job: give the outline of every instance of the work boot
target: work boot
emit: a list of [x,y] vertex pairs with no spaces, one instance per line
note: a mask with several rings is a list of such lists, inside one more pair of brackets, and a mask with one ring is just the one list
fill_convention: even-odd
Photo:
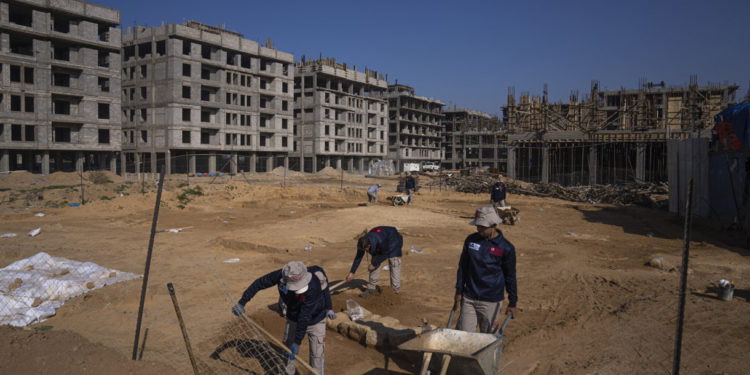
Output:
[[367,288],[366,290],[359,295],[359,297],[364,298],[365,298],[371,295],[375,295],[380,294],[378,290],[373,288]]

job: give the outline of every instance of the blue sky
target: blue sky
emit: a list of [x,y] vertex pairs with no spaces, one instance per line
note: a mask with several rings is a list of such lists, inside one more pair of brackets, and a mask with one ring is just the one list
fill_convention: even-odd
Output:
[[271,37],[274,47],[299,57],[333,57],[361,70],[365,67],[387,74],[389,80],[413,86],[418,94],[439,99],[443,102],[496,114],[505,103],[509,85],[514,87],[518,96],[522,91],[541,96],[544,83],[548,83],[551,101],[566,101],[572,89],[587,93],[592,79],[600,80],[603,89],[636,88],[640,77],[656,82],[663,80],[671,86],[688,84],[690,74],[697,74],[700,83],[739,83],[738,100],[746,94],[750,77],[750,0],[663,0],[591,1],[587,0],[549,1],[429,1],[415,0],[345,1],[157,0],[93,0],[100,4],[120,9],[123,28],[136,24],[150,26],[194,20],[240,32],[248,39],[263,41]]

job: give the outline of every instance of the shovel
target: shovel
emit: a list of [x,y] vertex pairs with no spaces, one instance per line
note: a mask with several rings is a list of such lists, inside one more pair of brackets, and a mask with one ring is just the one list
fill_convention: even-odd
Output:
[[452,325],[452,323],[455,313],[458,308],[458,306],[456,302],[454,302],[454,304],[450,312],[446,328],[451,329]]

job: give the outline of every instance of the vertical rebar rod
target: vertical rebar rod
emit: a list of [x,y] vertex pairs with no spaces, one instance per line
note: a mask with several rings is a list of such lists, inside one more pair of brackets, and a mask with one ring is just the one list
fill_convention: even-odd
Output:
[[156,232],[156,226],[158,221],[158,217],[162,192],[163,188],[165,172],[164,168],[161,168],[158,188],[153,216],[150,236],[146,259],[141,293],[136,325],[132,356],[132,361],[137,359],[138,344],[146,295],[154,243]]
[[679,292],[678,314],[675,337],[673,361],[672,375],[679,375],[680,369],[681,351],[685,310],[686,293],[688,270],[689,250],[691,230],[692,214],[693,178],[689,180],[687,200],[685,212],[683,246]]

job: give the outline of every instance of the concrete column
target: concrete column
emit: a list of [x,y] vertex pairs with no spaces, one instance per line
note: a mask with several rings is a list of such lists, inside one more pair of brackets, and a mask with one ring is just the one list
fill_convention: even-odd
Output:
[[517,151],[517,146],[509,146],[507,148],[506,171],[507,177],[511,179],[517,179],[516,165]]
[[255,153],[251,153],[249,159],[249,166],[248,171],[251,173],[255,173],[257,169],[257,154]]
[[341,158],[337,158],[336,161],[336,169],[341,169],[342,167],[342,160]]
[[359,170],[361,173],[365,173],[365,158],[360,158],[359,161]]
[[347,169],[350,173],[351,172],[354,170],[354,158],[352,157],[348,159],[347,164]]
[[79,151],[75,153],[76,161],[76,171],[80,173],[84,172],[84,167],[85,157],[83,153]]
[[331,161],[330,157],[325,157],[325,167],[330,167],[331,165]]
[[165,170],[165,176],[167,176],[171,174],[171,152],[170,150],[166,150],[164,154],[165,156],[164,166]]
[[646,149],[646,145],[643,143],[637,143],[636,160],[636,164],[635,179],[637,183],[644,183],[646,176],[645,171]]
[[273,169],[273,163],[274,157],[270,155],[269,155],[267,159],[266,160],[266,171],[269,172]]
[[[123,177],[127,172],[127,167],[126,154],[125,152],[121,152],[120,154],[121,174]],[[55,157],[58,170],[60,170],[61,160],[59,162],[58,159],[60,159],[60,154],[61,153],[57,152]]]
[[542,161],[542,183],[549,183],[550,171],[549,149],[549,145],[545,143],[543,146]]
[[150,167],[151,173],[155,173],[159,172],[158,168],[157,159],[158,159],[157,154],[156,152],[151,152],[150,155]]
[[44,175],[49,175],[50,171],[50,164],[49,151],[44,151],[42,156],[41,167],[43,176]]
[[140,174],[141,172],[141,154],[138,152],[134,152],[133,155],[134,153],[135,172],[136,174]]
[[210,156],[209,154],[208,166],[209,170],[208,173],[216,173],[216,154],[211,154]]
[[115,153],[109,153],[109,169],[112,173],[116,173],[117,171],[117,158],[115,157]]
[[188,155],[188,174],[195,174],[196,172],[196,156],[193,152],[189,152]]
[[311,172],[313,173],[317,172],[317,156],[314,155],[311,157],[312,161]]
[[238,156],[236,152],[232,152],[231,154],[230,167],[230,174],[237,174],[238,172]]
[[589,185],[596,185],[598,180],[598,150],[597,146],[589,146],[589,158],[588,162],[589,176]]
[[289,158],[288,156],[284,156],[284,167],[287,172],[289,169]]
[[7,150],[0,150],[0,172],[9,172],[10,170],[10,158],[9,151]]

